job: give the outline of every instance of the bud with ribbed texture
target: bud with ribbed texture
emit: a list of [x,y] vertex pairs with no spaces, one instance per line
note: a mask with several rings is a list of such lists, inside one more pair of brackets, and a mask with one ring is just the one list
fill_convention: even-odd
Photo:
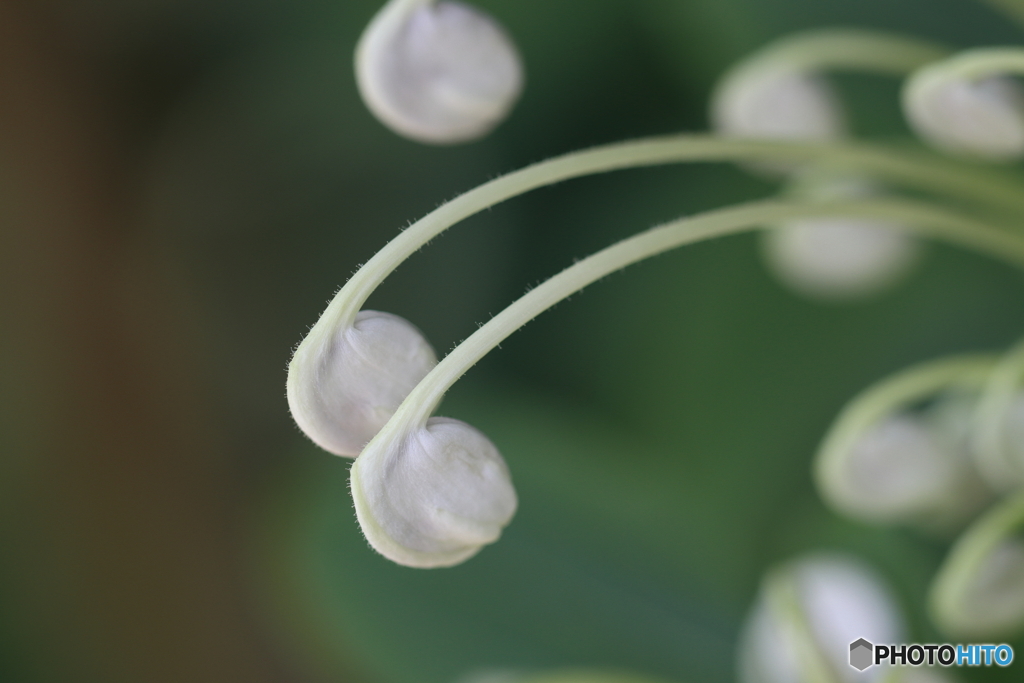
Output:
[[365,103],[378,119],[399,134],[421,142],[440,144],[464,142],[483,136],[504,119],[522,91],[523,69],[517,49],[505,32],[492,18],[470,6],[455,1],[411,0],[391,0],[375,16],[363,34],[357,47],[355,67],[358,86]]
[[351,488],[359,522],[368,541],[382,555],[401,565],[425,568],[450,566],[461,563],[498,538],[515,513],[517,499],[506,464],[496,448],[486,436],[466,423],[449,418],[431,417],[424,425],[403,433],[384,432],[367,446],[351,469]]
[[834,555],[810,555],[775,569],[766,577],[742,632],[739,647],[739,683],[818,683],[822,681],[835,681],[843,683],[874,683],[891,671],[885,666],[874,666],[861,673],[849,665],[850,644],[862,637],[873,643],[899,643],[903,634],[903,623],[895,602],[877,574],[864,564],[849,557]]
[[313,333],[299,346],[289,366],[287,397],[293,418],[305,434],[320,447],[334,454],[355,457],[386,423],[409,393],[437,363],[434,351],[418,329],[403,318],[389,313],[365,310],[358,313],[352,325],[341,325],[324,335]]

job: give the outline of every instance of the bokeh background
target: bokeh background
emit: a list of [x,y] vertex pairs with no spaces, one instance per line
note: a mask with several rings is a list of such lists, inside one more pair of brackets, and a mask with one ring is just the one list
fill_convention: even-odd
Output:
[[[731,682],[736,635],[765,568],[805,550],[846,550],[873,562],[897,591],[918,641],[939,638],[924,616],[923,596],[949,540],[844,521],[822,507],[808,470],[817,443],[843,402],[869,383],[916,361],[955,351],[1004,348],[1024,330],[1024,284],[1019,273],[984,258],[935,244],[903,285],[865,303],[827,306],[797,298],[765,273],[755,235],[729,238],[664,255],[593,285],[510,338],[455,387],[441,409],[487,432],[506,456],[520,495],[520,510],[500,542],[455,569],[426,571],[396,567],[372,552],[360,536],[347,490],[347,462],[314,448],[290,422],[283,390],[288,355],[338,286],[398,229],[458,193],[503,172],[571,149],[636,136],[707,128],[706,103],[716,75],[752,49],[793,30],[832,25],[888,28],[961,46],[1020,43],[1024,35],[992,8],[967,0],[475,0],[503,22],[520,46],[529,75],[524,97],[507,122],[482,142],[452,148],[420,146],[391,134],[372,118],[357,97],[351,63],[354,43],[379,4],[372,0],[0,0],[0,680],[13,682],[186,681],[443,683],[477,670],[581,666],[625,668],[675,681]],[[773,192],[776,187],[724,165],[622,171],[541,190],[474,217],[407,262],[368,304],[412,319],[443,353],[535,282],[612,241],[666,219]],[[878,140],[905,136],[891,80],[838,77],[856,132]],[[965,672],[964,680],[1015,680],[1012,670]]]

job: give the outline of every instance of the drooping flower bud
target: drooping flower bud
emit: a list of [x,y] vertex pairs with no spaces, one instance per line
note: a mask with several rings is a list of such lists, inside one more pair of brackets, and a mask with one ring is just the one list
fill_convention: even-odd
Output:
[[337,328],[325,339],[306,339],[296,352],[290,364],[287,385],[287,397],[293,418],[305,434],[320,447],[337,455],[355,457],[391,417],[404,399],[437,363],[434,351],[418,329],[403,318],[389,313],[365,310],[359,312],[351,326]]
[[376,117],[395,132],[421,142],[440,144],[464,142],[483,136],[504,119],[521,92],[523,81],[523,69],[516,47],[501,27],[489,16],[465,4],[447,0],[390,0],[373,19],[363,34],[356,49],[355,67],[358,87],[365,103]]
[[960,537],[943,564],[931,588],[931,601],[933,616],[937,624],[949,635],[967,638],[1004,638],[1018,633],[1024,626],[1024,497],[1018,493],[988,511]]
[[845,124],[840,105],[826,82],[815,74],[781,64],[740,66],[727,74],[712,94],[711,117],[715,129],[723,135],[734,137],[816,141],[828,141],[843,137]]
[[823,493],[831,504],[847,514],[861,520],[877,522],[911,523],[937,529],[959,526],[993,496],[977,474],[968,445],[968,426],[972,403],[961,400],[946,400],[924,415],[901,413],[887,417],[862,433],[845,456],[841,472],[837,470]]
[[464,422],[448,418],[431,417],[423,427],[402,435],[383,434],[369,445],[356,461],[351,470],[351,487],[358,519],[368,542],[381,554],[399,564],[422,568],[450,566],[461,563],[476,553],[485,545],[496,541],[516,510],[517,499],[507,466],[495,446],[479,431]]
[[920,69],[905,84],[902,101],[905,114],[912,128],[929,143],[947,152],[993,160],[1011,160],[1024,156],[1024,92],[1016,82],[1005,76],[993,75],[972,79],[962,73],[963,56],[954,58]]
[[861,562],[844,556],[812,555],[773,570],[766,578],[742,632],[739,647],[739,680],[743,683],[816,683],[820,681],[871,682],[880,680],[890,670],[884,666],[873,666],[861,672],[850,666],[850,645],[862,637],[872,643],[899,643],[903,628],[902,619],[891,596],[878,576]]
[[[898,225],[871,220],[845,217],[796,220],[765,232],[763,242],[765,259],[769,267],[783,283],[798,293],[817,300],[839,301],[866,297],[884,290],[909,272],[919,252],[919,243]],[[868,198],[879,195],[879,190],[872,184],[849,178],[830,178],[808,181],[807,177],[818,178],[820,174],[812,173],[799,180],[789,190],[790,196],[815,201]]]

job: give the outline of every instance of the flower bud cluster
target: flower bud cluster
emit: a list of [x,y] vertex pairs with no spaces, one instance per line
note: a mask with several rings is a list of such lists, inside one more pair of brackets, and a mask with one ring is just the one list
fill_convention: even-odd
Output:
[[298,349],[289,367],[288,398],[295,422],[315,443],[331,453],[358,458],[351,471],[351,486],[359,521],[370,544],[384,556],[406,566],[431,567],[457,565],[497,539],[515,512],[517,499],[506,464],[495,447],[480,431],[455,419],[433,417],[410,427],[405,422],[386,430],[401,405],[438,362],[432,349],[417,328],[396,315],[374,311],[359,311],[352,325],[341,325],[324,336],[314,330]]
[[[1001,360],[990,356],[963,356],[926,363],[903,372],[863,392],[846,407],[824,441],[816,463],[819,487],[824,499],[845,515],[877,523],[907,523],[942,532],[963,530],[933,582],[930,596],[934,620],[947,634],[960,637],[993,638],[1009,636],[1024,626],[1024,498],[1020,492],[991,506],[998,493],[1013,487],[1017,480],[1021,408],[1024,404],[1018,385],[1024,360],[1024,346],[1019,346]],[[979,444],[1007,449],[1011,451],[980,451]]]

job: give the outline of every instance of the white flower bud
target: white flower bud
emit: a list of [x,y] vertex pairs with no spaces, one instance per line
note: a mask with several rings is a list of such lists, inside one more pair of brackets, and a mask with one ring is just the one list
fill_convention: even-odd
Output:
[[846,514],[865,521],[914,523],[934,529],[959,526],[990,500],[992,493],[982,482],[976,471],[968,443],[969,420],[973,402],[957,399],[947,399],[938,404],[926,415],[900,413],[881,420],[862,433],[842,457],[840,466],[833,470],[822,494],[829,502]]
[[727,74],[712,95],[711,114],[713,126],[722,135],[736,137],[792,140],[829,141],[842,137],[845,130],[844,118],[840,107],[828,84],[818,76],[781,64],[740,67]]
[[907,81],[903,94],[903,108],[908,121],[917,134],[936,147],[951,153],[978,157],[993,160],[1011,160],[1024,155],[1024,93],[1016,82],[1007,77],[994,76],[973,80],[952,75],[944,62],[921,70]]
[[435,353],[418,329],[403,318],[389,313],[365,310],[359,312],[351,326],[337,329],[325,340],[309,339],[301,345],[290,363],[287,387],[287,397],[293,418],[305,434],[320,447],[334,454],[355,457],[391,417],[408,394],[437,363]]
[[351,487],[358,519],[368,542],[382,555],[402,565],[427,568],[459,564],[478,552],[482,546],[496,541],[516,510],[517,499],[507,466],[495,446],[480,432],[466,423],[449,418],[433,417],[422,427],[394,439],[383,434],[368,446],[351,468]]
[[363,34],[356,49],[355,67],[358,87],[366,105],[377,118],[397,133],[421,142],[441,144],[463,142],[483,136],[504,119],[521,92],[523,81],[523,69],[516,47],[498,24],[484,13],[460,2],[423,0],[390,0],[373,19]]
[[[763,242],[765,259],[769,267],[783,283],[801,295],[824,301],[839,301],[866,297],[884,290],[909,272],[919,252],[919,243],[898,225],[865,219],[834,217],[793,221],[765,232]],[[849,179],[832,179],[807,186],[798,186],[790,193],[795,196],[819,201],[839,199],[853,199],[877,196],[877,189],[866,183]]]
[[885,666],[874,666],[861,673],[849,665],[849,644],[862,637],[873,643],[899,643],[903,630],[902,619],[890,595],[877,575],[859,561],[840,556],[814,555],[789,564],[773,572],[766,578],[741,635],[739,647],[739,679],[741,683],[817,683],[824,680],[858,683],[877,682],[890,670]]

